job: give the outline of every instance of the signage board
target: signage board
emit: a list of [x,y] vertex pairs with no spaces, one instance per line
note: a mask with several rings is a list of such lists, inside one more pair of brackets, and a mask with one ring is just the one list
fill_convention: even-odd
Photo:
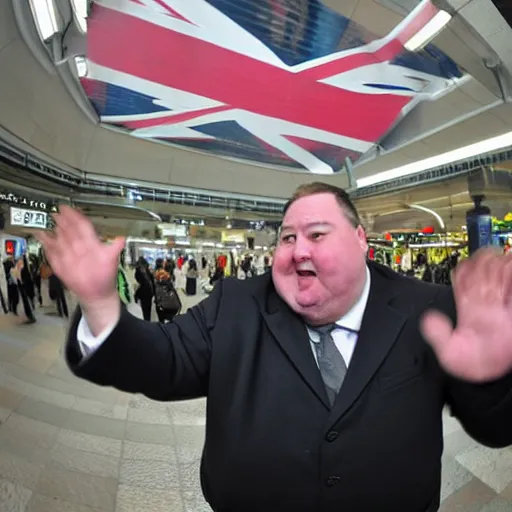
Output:
[[241,230],[226,230],[221,232],[221,239],[222,243],[226,243],[245,244],[245,231]]
[[12,204],[29,207],[41,210],[48,210],[48,205],[46,202],[34,200],[24,196],[20,196],[12,192],[8,192],[0,191],[0,202],[4,202]]
[[178,224],[168,223],[163,224],[159,224],[159,228],[161,232],[162,237],[166,238],[169,237],[176,237],[174,238],[183,237],[187,237],[187,226]]
[[45,212],[35,210],[31,210],[23,209],[15,207],[10,207],[11,221],[11,226],[19,226],[28,228],[32,228],[45,229],[47,226],[48,218],[48,214]]

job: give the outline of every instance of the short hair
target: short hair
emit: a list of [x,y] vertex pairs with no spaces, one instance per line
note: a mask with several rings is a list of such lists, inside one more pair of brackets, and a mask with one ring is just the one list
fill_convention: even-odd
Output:
[[358,212],[348,193],[343,189],[339,187],[322,182],[313,182],[301,185],[300,184],[284,207],[283,214],[284,216],[291,205],[299,199],[313,195],[320,194],[329,194],[333,195],[339,204],[349,222],[356,228],[361,225],[360,217]]

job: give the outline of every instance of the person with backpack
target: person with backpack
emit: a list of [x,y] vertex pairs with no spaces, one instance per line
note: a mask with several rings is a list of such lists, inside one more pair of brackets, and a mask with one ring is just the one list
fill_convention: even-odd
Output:
[[176,315],[181,311],[182,305],[176,289],[173,284],[171,276],[163,267],[163,260],[159,259],[155,263],[156,268],[155,273],[155,303],[158,319],[160,323],[171,322]]

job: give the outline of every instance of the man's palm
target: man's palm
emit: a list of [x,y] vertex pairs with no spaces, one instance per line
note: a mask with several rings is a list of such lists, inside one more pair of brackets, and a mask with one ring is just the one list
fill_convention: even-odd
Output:
[[476,382],[484,382],[497,379],[512,371],[512,303],[511,299],[512,283],[512,257],[496,255],[493,251],[486,250],[481,252],[471,259],[462,263],[455,273],[453,283],[454,294],[457,310],[457,325],[454,329],[450,320],[439,312],[429,312],[423,320],[422,329],[425,337],[433,347],[440,363],[450,374],[465,380]]
[[101,242],[91,222],[84,216],[77,211],[67,206],[62,206],[59,214],[55,216],[56,225],[55,234],[40,233],[38,237],[42,243],[47,257],[52,269],[65,285],[70,290],[77,296],[80,302],[87,303],[108,297],[115,293],[118,262],[119,254],[124,245],[124,239],[117,239],[111,244],[105,244]]

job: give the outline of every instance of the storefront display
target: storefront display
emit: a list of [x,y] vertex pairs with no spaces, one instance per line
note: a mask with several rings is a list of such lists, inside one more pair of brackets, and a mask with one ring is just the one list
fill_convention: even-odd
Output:
[[432,230],[424,229],[420,232],[410,232],[386,233],[381,239],[370,239],[368,257],[379,263],[387,266],[400,273],[423,280],[440,284],[451,284],[451,272],[458,262],[468,257],[467,236],[466,232],[437,234]]

